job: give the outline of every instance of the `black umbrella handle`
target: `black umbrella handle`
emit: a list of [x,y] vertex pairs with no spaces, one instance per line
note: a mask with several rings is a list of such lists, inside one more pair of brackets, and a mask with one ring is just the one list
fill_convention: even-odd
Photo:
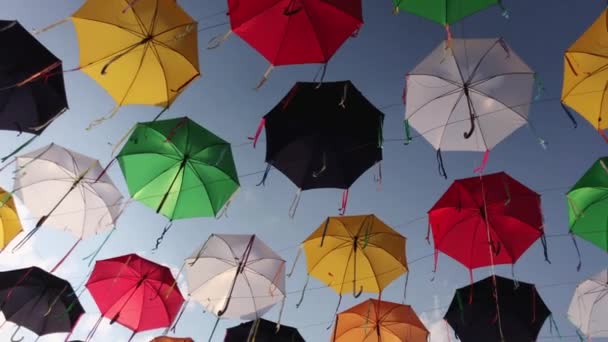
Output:
[[476,127],[474,110],[470,99],[469,89],[467,84],[463,85],[463,90],[466,98],[469,111],[470,121],[470,129],[469,131],[464,133],[464,137],[465,139],[469,139],[472,135],[474,132]]

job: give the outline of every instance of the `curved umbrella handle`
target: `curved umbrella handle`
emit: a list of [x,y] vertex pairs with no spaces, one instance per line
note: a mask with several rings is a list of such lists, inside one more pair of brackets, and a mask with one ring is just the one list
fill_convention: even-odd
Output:
[[15,336],[19,330],[20,330],[21,326],[18,326],[17,328],[11,336],[11,342],[19,342],[23,341],[24,337],[23,335],[20,339],[15,339]]
[[464,133],[464,137],[465,139],[469,139],[472,135],[475,129],[475,117],[473,108],[470,97],[468,84],[464,84],[463,89],[464,94],[466,98],[470,117],[470,122],[471,126],[469,131]]
[[473,114],[471,112],[470,118],[470,122],[471,126],[469,131],[464,133],[463,135],[465,139],[469,139],[472,135],[475,129],[475,118]]
[[355,293],[355,287],[353,287],[353,294],[354,298],[358,298],[362,293],[363,291],[363,287],[364,286],[360,285],[360,288],[358,293]]

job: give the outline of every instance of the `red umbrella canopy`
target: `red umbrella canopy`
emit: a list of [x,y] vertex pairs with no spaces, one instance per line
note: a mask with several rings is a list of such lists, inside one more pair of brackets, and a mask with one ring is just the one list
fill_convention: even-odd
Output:
[[228,0],[229,15],[232,31],[238,35],[267,59],[274,66],[311,63],[326,63],[346,40],[356,32],[363,23],[361,0]]
[[160,265],[143,258],[135,254],[130,254],[114,258],[97,261],[86,286],[104,317],[111,319],[111,323],[118,322],[135,332],[166,327],[170,325],[184,302],[184,299],[178,288],[174,284],[175,280],[169,268]]
[[432,230],[435,247],[435,263],[437,259],[437,252],[440,251],[455,259],[471,270],[475,268],[499,264],[513,264],[539,237],[543,236],[543,222],[540,195],[525,186],[505,173],[501,172],[478,177],[456,180],[428,213],[430,229]]

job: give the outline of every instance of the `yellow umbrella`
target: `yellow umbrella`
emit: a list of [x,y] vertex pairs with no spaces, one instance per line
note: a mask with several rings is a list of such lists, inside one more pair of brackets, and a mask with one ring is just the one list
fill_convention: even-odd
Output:
[[604,131],[608,126],[608,27],[607,9],[600,16],[567,50],[564,57],[564,77],[561,102],[575,110],[593,125],[608,142],[608,138]]
[[328,285],[341,295],[352,290],[354,296],[358,297],[362,292],[380,293],[387,285],[407,271],[407,264],[405,250],[406,238],[388,226],[374,215],[361,215],[357,216],[347,216],[329,217],[301,244],[306,256],[308,274]]
[[130,104],[139,104],[159,106],[167,108],[187,85],[200,75],[198,58],[197,23],[173,0],[138,1],[130,3],[124,0],[88,0],[71,16],[78,38],[80,50],[80,69],[100,84],[113,98],[117,104],[115,109],[109,116],[113,115],[120,106]]
[[18,215],[14,201],[11,194],[0,188],[0,198],[2,199],[0,209],[0,251],[4,249],[19,233],[23,231]]

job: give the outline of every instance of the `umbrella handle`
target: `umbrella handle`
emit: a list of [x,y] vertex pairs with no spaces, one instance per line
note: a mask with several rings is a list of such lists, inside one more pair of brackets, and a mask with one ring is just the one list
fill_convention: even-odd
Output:
[[291,16],[296,14],[302,10],[303,8],[301,5],[300,7],[293,9],[289,9],[294,5],[295,1],[296,0],[291,0],[284,10],[283,14],[286,16]]
[[355,293],[355,288],[353,288],[353,294],[354,298],[357,298],[362,294],[363,290],[363,286],[361,285],[358,293]]
[[24,337],[23,335],[20,339],[15,339],[15,336],[19,330],[20,330],[21,326],[18,326],[17,328],[11,336],[11,342],[19,342],[23,341]]

